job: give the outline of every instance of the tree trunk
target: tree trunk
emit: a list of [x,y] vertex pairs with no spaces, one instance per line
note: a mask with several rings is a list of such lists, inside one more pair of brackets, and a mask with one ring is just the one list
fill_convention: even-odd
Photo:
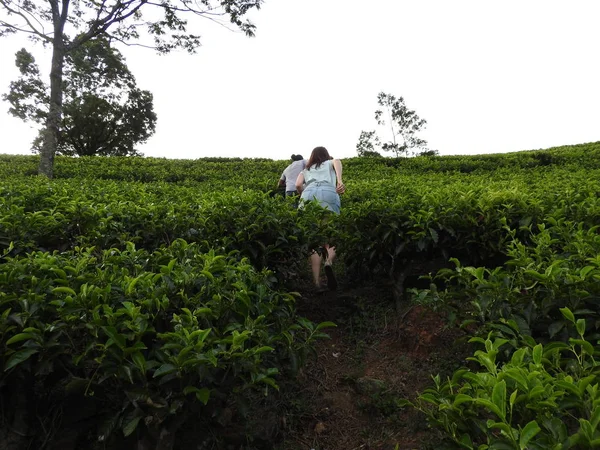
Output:
[[62,86],[63,78],[63,69],[66,50],[64,40],[64,26],[68,12],[68,1],[62,1],[63,9],[62,14],[59,10],[57,1],[52,3],[54,31],[52,59],[50,75],[50,97],[49,110],[43,136],[43,143],[40,155],[40,160],[38,174],[51,178],[53,177],[53,171],[54,157],[57,150],[60,123],[62,118],[62,110],[63,90]]

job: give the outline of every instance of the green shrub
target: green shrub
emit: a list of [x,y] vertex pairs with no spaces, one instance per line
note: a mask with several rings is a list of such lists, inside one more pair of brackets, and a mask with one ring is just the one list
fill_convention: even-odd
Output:
[[124,435],[153,436],[153,440],[174,439],[174,432],[193,415],[197,423],[210,423],[227,406],[243,400],[247,392],[260,387],[266,393],[277,388],[277,376],[293,374],[305,359],[313,340],[325,336],[321,330],[332,323],[317,325],[296,316],[293,295],[275,291],[273,273],[256,270],[245,260],[210,252],[200,253],[197,246],[178,239],[170,246],[151,252],[136,249],[131,243],[125,250],[108,249],[100,253],[81,248],[65,253],[32,253],[23,257],[9,258],[0,267],[0,362],[3,368],[0,384],[13,399],[23,395],[35,400],[25,405],[32,418],[36,409],[62,402],[69,396],[93,398],[98,421],[96,434],[101,441],[109,440],[113,430],[121,430]]
[[567,322],[560,312],[560,308],[567,307],[574,311],[575,315],[586,320],[590,338],[597,339],[600,335],[600,313],[597,307],[600,296],[600,260],[597,256],[600,252],[600,239],[597,226],[590,226],[585,223],[549,218],[547,224],[539,224],[535,233],[532,226],[524,227],[523,239],[517,239],[515,231],[508,231],[513,239],[507,246],[507,260],[504,266],[493,268],[463,266],[458,260],[454,260],[456,268],[440,270],[435,278],[444,282],[448,287],[441,291],[436,289],[418,292],[416,297],[420,302],[439,305],[452,311],[467,323],[474,323],[482,327],[484,334],[488,326],[501,320],[514,322],[519,334],[531,336],[541,342],[559,339],[568,340]]
[[509,342],[501,338],[475,339],[484,345],[485,349],[476,351],[471,360],[479,365],[480,370],[463,369],[456,371],[451,379],[444,381],[434,376],[435,386],[421,393],[413,405],[427,416],[431,426],[441,431],[445,438],[461,448],[474,449],[542,449],[595,448],[600,445],[600,371],[595,357],[598,353],[592,344],[584,339],[585,319],[575,319],[572,312],[566,308],[561,313],[577,331],[577,337],[566,342],[555,342],[544,345],[527,338],[505,363],[498,363],[499,350]]

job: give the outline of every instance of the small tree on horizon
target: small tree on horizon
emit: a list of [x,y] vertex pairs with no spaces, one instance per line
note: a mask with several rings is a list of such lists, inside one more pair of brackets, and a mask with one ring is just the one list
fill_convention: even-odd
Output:
[[410,110],[406,105],[403,97],[396,97],[390,94],[379,92],[377,99],[378,104],[381,108],[375,111],[375,117],[377,124],[382,127],[389,126],[391,139],[387,140],[382,143],[375,131],[366,132],[362,130],[357,147],[360,156],[365,156],[364,152],[375,152],[376,147],[384,151],[393,153],[397,157],[404,155],[408,156],[409,150],[416,154],[416,149],[421,149],[426,150],[427,141],[416,136],[426,125],[426,120],[419,117],[414,110]]

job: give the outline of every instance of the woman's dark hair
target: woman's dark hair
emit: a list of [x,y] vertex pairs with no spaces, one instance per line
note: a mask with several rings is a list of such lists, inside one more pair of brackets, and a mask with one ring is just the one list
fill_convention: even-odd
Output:
[[305,159],[301,156],[303,155],[298,155],[292,154],[291,158],[293,162],[294,161],[299,161]]
[[322,163],[328,160],[333,159],[329,154],[325,147],[320,146],[315,148],[314,148],[309,159],[307,163],[306,168],[308,171],[314,165],[318,169]]

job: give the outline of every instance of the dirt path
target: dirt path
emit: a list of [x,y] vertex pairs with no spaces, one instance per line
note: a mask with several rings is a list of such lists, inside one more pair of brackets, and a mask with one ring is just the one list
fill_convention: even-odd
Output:
[[316,359],[310,361],[298,379],[300,387],[286,413],[284,439],[277,449],[294,450],[413,449],[436,448],[435,435],[428,429],[423,417],[411,408],[402,408],[397,401],[403,398],[412,399],[416,393],[430,384],[430,374],[449,374],[465,357],[465,345],[453,344],[463,333],[447,328],[442,317],[420,307],[412,307],[400,315],[394,309],[390,290],[380,286],[362,286],[318,295],[307,292],[299,302],[299,313],[314,322],[333,321],[339,326],[328,330],[331,339],[319,342]]

